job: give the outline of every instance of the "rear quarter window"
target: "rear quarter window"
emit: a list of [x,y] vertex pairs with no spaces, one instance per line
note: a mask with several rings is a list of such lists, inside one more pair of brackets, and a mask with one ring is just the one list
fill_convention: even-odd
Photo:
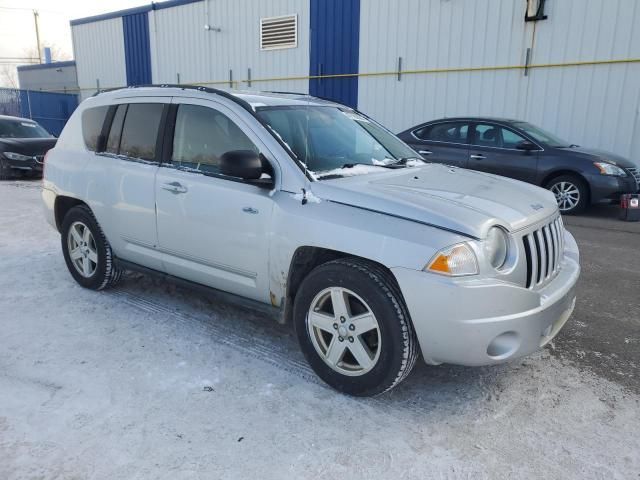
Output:
[[105,120],[108,109],[108,106],[100,106],[98,107],[89,108],[83,111],[82,116],[82,128],[84,141],[87,148],[92,151],[97,151],[99,140]]

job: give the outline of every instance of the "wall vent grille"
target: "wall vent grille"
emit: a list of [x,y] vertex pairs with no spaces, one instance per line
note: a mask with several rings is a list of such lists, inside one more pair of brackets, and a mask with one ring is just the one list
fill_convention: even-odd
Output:
[[266,50],[288,48],[293,48],[297,47],[298,40],[297,15],[287,15],[278,17],[262,18],[260,21],[260,46],[261,50]]

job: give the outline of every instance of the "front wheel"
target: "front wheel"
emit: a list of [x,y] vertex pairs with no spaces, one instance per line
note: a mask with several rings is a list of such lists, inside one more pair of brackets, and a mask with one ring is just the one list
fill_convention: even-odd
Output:
[[303,281],[294,301],[294,321],[299,342],[306,359],[318,376],[335,389],[351,395],[368,396],[379,394],[391,389],[404,380],[414,366],[417,356],[417,342],[409,316],[398,288],[390,274],[377,265],[363,260],[346,258],[333,261],[316,267]]
[[64,218],[61,230],[61,239],[63,254],[69,271],[78,284],[86,288],[99,290],[113,286],[120,280],[122,272],[115,265],[111,248],[103,232],[89,208],[83,205],[71,208]]
[[11,179],[15,176],[12,170],[4,159],[0,158],[0,180],[6,180]]
[[553,179],[547,184],[547,188],[554,194],[560,211],[564,214],[576,214],[582,212],[586,207],[588,203],[588,186],[583,180],[576,176],[572,175],[563,175]]

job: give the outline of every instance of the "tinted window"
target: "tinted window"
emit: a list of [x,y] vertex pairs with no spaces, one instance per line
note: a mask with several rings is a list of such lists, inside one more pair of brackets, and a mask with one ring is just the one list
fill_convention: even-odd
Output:
[[515,127],[521,129],[536,140],[545,144],[548,146],[558,148],[565,148],[570,146],[571,144],[568,142],[559,138],[554,135],[526,122],[518,122],[513,124]]
[[52,136],[42,127],[34,121],[27,119],[2,119],[0,122],[0,138],[51,138]]
[[82,114],[82,126],[84,142],[87,148],[92,151],[96,151],[98,144],[98,140],[102,130],[106,115],[108,110],[108,106],[101,106],[84,110]]
[[494,125],[482,124],[478,124],[475,128],[474,142],[473,143],[474,145],[492,147],[501,147],[500,136],[500,128]]
[[216,174],[219,170],[219,159],[224,153],[234,150],[252,150],[258,153],[258,150],[248,137],[225,115],[211,108],[192,105],[180,105],[177,112],[172,155],[172,162],[178,166],[192,168]]
[[106,150],[107,152],[117,154],[119,151],[120,142],[123,126],[125,116],[127,109],[127,105],[119,105],[113,118],[108,137],[107,141]]
[[502,128],[502,144],[503,148],[516,148],[517,145],[525,140],[523,137],[512,131],[504,128]]
[[460,122],[447,122],[428,126],[416,131],[415,134],[419,139],[434,141],[454,143],[467,143],[468,124]]
[[368,165],[386,165],[402,158],[415,158],[417,154],[393,134],[371,120],[351,110],[329,106],[294,106],[274,107],[260,107],[256,110],[259,116],[294,153],[296,157],[312,171],[318,173],[323,177],[341,175],[342,168],[353,163],[362,163]]
[[158,130],[164,105],[159,103],[147,104],[143,104],[135,103],[128,106],[121,137],[119,153],[129,157],[147,160],[155,160],[155,150]]

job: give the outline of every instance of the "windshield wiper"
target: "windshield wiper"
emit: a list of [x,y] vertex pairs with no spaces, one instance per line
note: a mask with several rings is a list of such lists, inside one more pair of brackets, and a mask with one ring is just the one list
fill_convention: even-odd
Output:
[[352,168],[358,165],[362,165],[366,166],[375,167],[392,168],[392,165],[395,165],[395,163],[387,164],[376,164],[361,162],[357,162],[353,163],[347,163],[343,164],[340,168]]

